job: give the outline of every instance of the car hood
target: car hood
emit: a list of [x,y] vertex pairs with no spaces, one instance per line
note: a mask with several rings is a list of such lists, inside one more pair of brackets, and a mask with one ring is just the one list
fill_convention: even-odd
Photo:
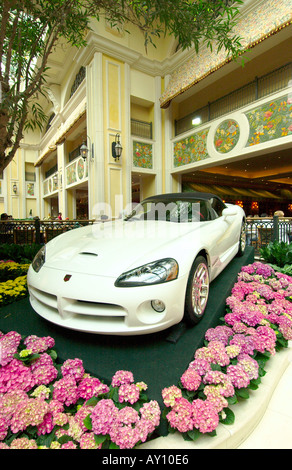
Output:
[[75,229],[54,239],[46,245],[46,267],[51,268],[65,270],[69,273],[73,272],[109,276],[119,276],[121,273],[149,262],[166,257],[177,257],[184,248],[181,238],[191,232],[198,231],[202,224],[198,223],[185,223],[181,224],[161,221],[120,221],[95,224],[82,228]]

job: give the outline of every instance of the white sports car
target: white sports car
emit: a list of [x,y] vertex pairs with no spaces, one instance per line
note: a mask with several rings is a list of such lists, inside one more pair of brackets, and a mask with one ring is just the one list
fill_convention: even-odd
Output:
[[120,335],[134,335],[151,333],[169,328],[183,320],[194,326],[201,318],[207,305],[210,283],[237,254],[242,254],[245,248],[245,214],[241,207],[224,203],[214,194],[188,192],[155,196],[146,199],[127,217],[111,222],[99,223],[76,229],[58,236],[42,247],[30,266],[27,278],[31,305],[38,314],[47,320],[61,326],[76,330],[101,334]]

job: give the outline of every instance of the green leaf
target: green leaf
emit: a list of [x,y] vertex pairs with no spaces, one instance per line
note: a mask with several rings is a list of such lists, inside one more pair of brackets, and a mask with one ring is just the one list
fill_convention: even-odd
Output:
[[56,361],[58,356],[57,357],[57,352],[54,350],[49,350],[48,352],[49,356],[54,360],[52,361]]
[[86,405],[89,406],[94,406],[98,403],[99,399],[97,397],[93,397],[91,398],[86,401]]
[[198,429],[194,428],[194,429],[189,431],[185,433],[183,433],[183,436],[184,440],[189,441],[195,441],[202,435]]
[[90,414],[85,418],[84,418],[83,422],[85,426],[88,430],[92,430],[92,422]]
[[233,411],[229,408],[224,408],[223,413],[225,413],[226,416],[223,419],[221,416],[220,421],[223,424],[230,425],[234,424],[235,420],[235,415]]
[[109,449],[120,449],[120,447],[116,444],[112,442],[110,442],[109,447]]
[[251,390],[256,390],[258,389],[258,385],[254,383],[253,383],[251,380],[248,388]]
[[68,435],[65,435],[61,436],[58,440],[58,441],[60,444],[64,444],[69,442],[72,441],[72,437]]
[[247,389],[245,388],[241,388],[243,389],[237,389],[236,391],[236,395],[241,398],[244,399],[249,399],[249,393]]
[[108,438],[109,440],[109,436],[107,435],[94,435],[95,442],[99,445],[104,443]]
[[230,406],[238,403],[238,400],[236,394],[232,396],[227,398],[228,403]]

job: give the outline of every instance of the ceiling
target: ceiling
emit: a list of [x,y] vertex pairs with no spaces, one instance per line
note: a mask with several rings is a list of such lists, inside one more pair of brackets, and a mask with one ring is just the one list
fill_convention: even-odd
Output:
[[216,185],[259,190],[265,190],[275,194],[286,194],[286,198],[292,196],[292,148],[288,148],[280,151],[259,156],[247,158],[243,160],[234,161],[230,163],[226,163],[197,171],[192,171],[182,176],[182,183],[195,183],[209,185]]

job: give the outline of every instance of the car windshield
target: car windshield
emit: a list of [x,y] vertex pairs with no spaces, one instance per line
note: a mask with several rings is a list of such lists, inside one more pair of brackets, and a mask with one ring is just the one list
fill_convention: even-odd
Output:
[[206,220],[209,220],[208,214],[209,212],[207,206],[208,201],[206,200],[195,199],[185,200],[150,200],[148,199],[137,205],[130,215],[126,216],[125,220],[155,220],[173,222],[181,223],[188,222],[198,222]]

